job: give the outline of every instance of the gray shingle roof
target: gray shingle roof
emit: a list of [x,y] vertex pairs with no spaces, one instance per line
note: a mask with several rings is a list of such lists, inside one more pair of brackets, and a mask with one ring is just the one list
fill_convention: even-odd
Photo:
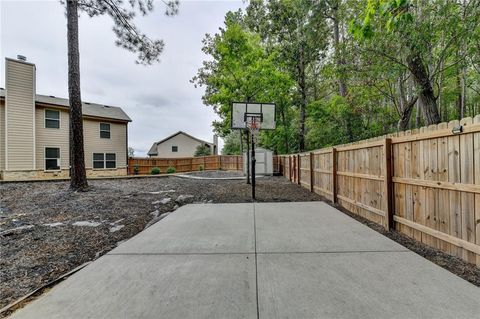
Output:
[[[111,106],[104,105],[86,102],[82,102],[82,109],[83,115],[118,120],[131,122],[132,121],[128,115],[119,107]],[[36,102],[38,103],[59,106],[69,108],[69,103],[68,99],[36,94]],[[5,90],[2,88],[0,88],[0,98],[5,98]]]

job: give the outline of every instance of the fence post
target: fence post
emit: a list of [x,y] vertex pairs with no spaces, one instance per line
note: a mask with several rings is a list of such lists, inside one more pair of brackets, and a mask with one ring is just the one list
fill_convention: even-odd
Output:
[[314,190],[314,171],[313,167],[314,161],[314,156],[313,152],[310,152],[309,156],[310,164],[310,191],[313,192]]
[[385,228],[388,230],[393,228],[393,196],[392,173],[392,145],[391,138],[385,138],[384,143],[384,169],[385,173],[384,180],[384,207],[386,208],[385,215]]
[[300,154],[297,154],[297,184],[300,185],[301,183],[301,167],[300,163],[301,159],[300,158]]
[[337,150],[336,148],[332,148],[332,193],[332,201],[334,204],[337,203],[337,156],[338,158]]
[[292,181],[292,157],[290,156],[287,158],[289,159],[288,164],[289,162],[289,180]]

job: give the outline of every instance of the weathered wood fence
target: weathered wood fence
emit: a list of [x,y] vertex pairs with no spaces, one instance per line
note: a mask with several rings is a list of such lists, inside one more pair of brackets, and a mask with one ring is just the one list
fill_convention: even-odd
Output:
[[[473,119],[469,118],[398,133],[350,144],[317,150],[307,153],[280,156],[280,172],[292,181],[337,203],[349,211],[389,228],[393,228],[430,246],[460,257],[469,262],[480,265],[480,114]],[[452,129],[461,125],[463,132],[459,134],[452,133]]]
[[159,168],[161,173],[165,173],[168,167],[174,167],[177,172],[183,172],[198,171],[202,169],[207,170],[242,170],[243,166],[243,160],[242,156],[232,155],[213,155],[213,156],[178,158],[137,158],[135,157],[129,158],[129,164],[128,168],[129,174],[135,174],[135,167],[138,167],[138,174],[141,175],[150,174],[152,168],[157,167]]

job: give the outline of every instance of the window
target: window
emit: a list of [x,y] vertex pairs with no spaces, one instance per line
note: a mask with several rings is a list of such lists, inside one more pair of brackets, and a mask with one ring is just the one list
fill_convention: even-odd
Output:
[[104,164],[104,154],[102,153],[94,153],[93,156],[93,168],[96,169],[100,168],[100,169],[105,167]]
[[106,123],[100,123],[100,138],[105,138],[110,139],[110,124]]
[[107,153],[105,154],[106,162],[105,160],[106,168],[116,168],[116,154],[114,153]]
[[178,146],[172,146],[172,152],[178,152]]
[[45,148],[45,170],[59,170],[60,168],[60,149],[58,148]]
[[112,168],[116,168],[116,154],[114,153],[94,153],[93,156],[93,168],[96,169]]
[[53,110],[45,109],[45,128],[52,128],[59,129],[60,127],[60,111],[56,110]]

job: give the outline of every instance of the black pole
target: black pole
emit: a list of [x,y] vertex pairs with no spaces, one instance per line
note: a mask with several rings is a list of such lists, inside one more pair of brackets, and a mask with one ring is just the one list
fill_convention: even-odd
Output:
[[250,136],[248,129],[247,131],[247,163],[246,161],[247,169],[247,184],[250,184],[250,140],[249,142]]
[[251,182],[252,190],[252,199],[255,200],[255,168],[256,164],[255,151],[255,147],[254,134],[251,134],[252,138],[252,155],[251,162],[252,180],[252,184]]

